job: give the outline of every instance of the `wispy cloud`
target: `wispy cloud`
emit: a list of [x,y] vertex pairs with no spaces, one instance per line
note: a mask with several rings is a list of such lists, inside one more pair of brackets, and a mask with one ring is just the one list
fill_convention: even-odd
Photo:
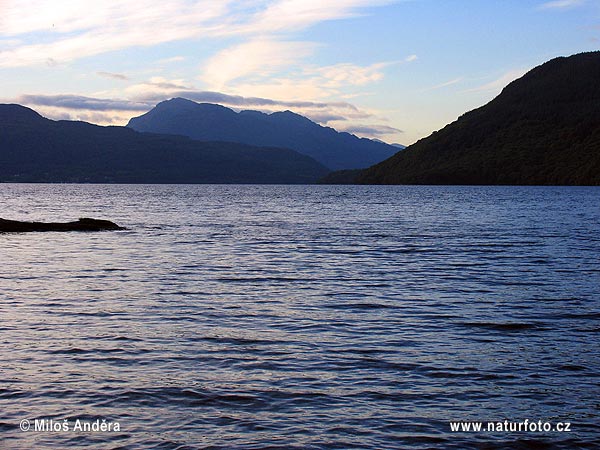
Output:
[[164,58],[157,61],[157,64],[170,64],[184,61],[186,58],[183,56],[173,56],[175,57]]
[[221,89],[233,81],[246,76],[259,73],[263,76],[268,76],[278,69],[294,65],[311,54],[315,47],[315,43],[305,42],[283,41],[262,38],[252,40],[224,50],[212,57],[205,66],[201,78],[210,88]]
[[399,0],[279,0],[262,2],[267,6],[254,15],[244,24],[239,25],[238,30],[242,32],[257,33],[270,33],[303,29],[307,28],[324,21],[343,19],[359,15],[362,8],[381,6],[393,3]]
[[339,127],[337,131],[342,131],[358,135],[373,137],[384,137],[388,135],[395,135],[404,132],[396,128],[385,125],[377,125],[363,126],[357,125],[355,126]]
[[[28,0],[26,7],[20,0],[4,0],[2,4],[2,14],[0,18],[0,35],[22,37],[23,42],[9,47],[0,52],[0,66],[11,67],[38,65],[51,59],[59,63],[130,47],[147,46],[194,37],[215,26],[215,20],[226,15],[229,0],[206,0],[191,2],[180,0],[161,2],[153,0],[140,0],[134,3],[117,0],[107,0],[95,3],[92,12],[88,3],[75,0]],[[36,34],[38,43],[29,39],[32,32]]]
[[[135,2],[124,2],[120,0],[106,0],[94,3],[92,13],[88,3],[75,0],[3,0],[0,18],[0,36],[11,38],[10,44],[0,51],[0,67],[28,66],[44,64],[49,60],[62,63],[85,57],[132,47],[147,46],[187,39],[209,39],[228,35],[247,36],[271,36],[307,28],[324,21],[342,19],[357,15],[364,9],[393,3],[400,0],[286,0],[255,0],[247,2],[236,2],[232,0],[172,0],[167,2],[155,0],[139,0]],[[32,32],[36,34],[37,42],[30,39]]]
[[587,2],[585,0],[553,0],[540,5],[540,9],[567,9],[582,5]]
[[464,77],[459,77],[454,79],[453,79],[440,84],[429,87],[422,90],[421,92],[426,92],[441,89],[461,83],[464,79]]
[[526,74],[530,70],[521,68],[519,69],[514,69],[507,72],[498,78],[490,82],[480,86],[467,90],[467,92],[494,92],[498,93],[505,87],[512,82]]
[[362,86],[382,80],[388,67],[413,61],[412,57],[398,61],[379,62],[363,66],[351,63],[341,63],[325,66],[316,66],[309,64],[306,60],[317,49],[317,44],[308,42],[284,41],[262,38],[246,42],[221,51],[206,63],[199,78],[212,90],[227,91],[236,94],[278,98],[286,100],[328,98],[341,96],[344,88]]
[[117,73],[113,73],[109,72],[100,71],[96,73],[98,74],[96,75],[106,78],[114,79],[123,81],[127,81],[130,79],[126,75]]
[[351,86],[353,85],[360,86],[379,81],[384,78],[384,74],[383,70],[394,63],[383,62],[365,66],[361,66],[349,63],[345,63],[304,70],[310,76],[317,76],[321,85],[334,88],[344,86]]

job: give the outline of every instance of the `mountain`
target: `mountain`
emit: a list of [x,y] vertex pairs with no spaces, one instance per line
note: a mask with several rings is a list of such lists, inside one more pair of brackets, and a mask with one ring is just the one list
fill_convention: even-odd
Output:
[[[406,148],[407,147],[403,145],[398,143],[391,143],[393,144],[389,144],[389,145],[398,149],[402,150]],[[372,139],[372,140],[379,143],[386,144],[385,142],[379,139],[376,138]]]
[[180,98],[175,98],[160,103],[148,113],[130,120],[127,126],[137,131],[188,136],[194,140],[237,142],[251,145],[289,148],[313,158],[332,170],[345,169],[366,168],[393,155],[398,149],[386,144],[363,138],[359,138],[349,133],[339,133],[331,128],[321,126],[302,116],[289,111],[267,114],[256,111],[242,111],[238,113],[220,105],[205,103],[198,103]]
[[309,157],[288,149],[270,148],[260,148],[241,144],[217,142],[198,142],[185,137],[139,133],[127,127],[102,127],[83,122],[55,121],[44,118],[34,111],[23,106],[2,104],[0,108],[0,182],[86,182],[145,183],[312,183],[327,173],[328,169]]
[[[412,145],[385,161],[360,173],[354,180],[365,184],[492,184],[517,185],[600,185],[600,51],[557,58],[535,68],[521,78],[508,85],[501,94],[485,106],[465,114],[453,123]],[[337,179],[339,175],[332,174],[330,178]]]

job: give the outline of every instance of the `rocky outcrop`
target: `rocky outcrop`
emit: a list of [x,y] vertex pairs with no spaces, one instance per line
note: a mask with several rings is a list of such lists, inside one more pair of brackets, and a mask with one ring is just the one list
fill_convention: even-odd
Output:
[[0,219],[0,232],[38,232],[57,231],[61,232],[70,231],[82,231],[87,232],[117,230],[124,230],[125,228],[107,220],[102,220],[90,218],[80,218],[78,221],[62,223],[55,223],[35,222],[19,221]]

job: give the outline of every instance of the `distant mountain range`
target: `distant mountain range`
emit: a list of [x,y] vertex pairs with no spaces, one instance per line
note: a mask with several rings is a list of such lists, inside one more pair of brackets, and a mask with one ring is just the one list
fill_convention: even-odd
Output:
[[600,51],[554,59],[532,70],[521,78],[508,85],[499,96],[485,106],[465,114],[453,123],[412,145],[383,162],[363,171],[333,173],[323,181],[334,183],[397,184],[482,184],[523,185],[600,185]]
[[398,151],[398,147],[389,145],[382,142],[358,137],[348,133],[340,133],[331,128],[321,126],[302,116],[289,111],[267,114],[256,111],[242,111],[238,113],[226,107],[214,104],[198,103],[180,98],[176,98],[160,103],[148,113],[130,120],[127,126],[137,131],[186,136],[196,140],[235,142],[264,147],[264,146],[288,148],[311,157],[332,170],[365,168],[389,158]]
[[[0,105],[0,182],[235,183],[313,183],[320,179],[326,183],[396,184],[433,184],[600,185],[600,51],[552,60],[534,69],[505,88],[500,95],[485,106],[465,114],[456,121],[405,149],[399,144],[389,145],[320,126],[306,118],[288,111],[270,114],[253,111],[236,112],[222,106],[175,99],[163,102],[147,113],[130,121],[128,127],[102,127],[83,122],[48,120],[31,109],[18,105]],[[325,177],[330,168],[344,168]],[[360,169],[388,157],[384,162]]]
[[180,136],[139,133],[127,127],[102,127],[83,122],[55,121],[44,118],[31,109],[19,105],[1,104],[0,109],[0,182],[62,182],[167,183],[312,183],[330,171],[312,158],[289,149],[277,148],[260,148],[236,143],[214,142],[200,142]]

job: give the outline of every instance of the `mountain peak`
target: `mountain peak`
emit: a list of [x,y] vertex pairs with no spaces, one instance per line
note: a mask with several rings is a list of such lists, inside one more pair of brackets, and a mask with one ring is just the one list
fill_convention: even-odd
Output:
[[15,104],[0,104],[0,120],[5,123],[18,123],[34,121],[43,121],[48,120],[43,117],[35,111],[27,107],[21,105]]
[[200,103],[187,99],[180,97],[176,97],[161,102],[156,105],[156,108],[162,109],[175,110],[200,110],[198,109],[221,111],[229,111],[234,112],[231,109],[221,105],[212,103]]
[[344,133],[339,133],[330,128],[324,127],[301,115],[288,110],[269,114],[246,110],[238,113],[226,107],[216,104],[198,103],[178,97],[158,104],[154,109],[143,115],[130,120],[128,126],[136,131],[183,135],[196,140],[233,142],[265,147],[288,148],[315,159],[327,167],[333,169],[345,169],[364,168],[381,161],[395,153],[397,148]]
[[559,102],[586,101],[590,99],[590,94],[600,98],[600,56],[600,51],[583,53],[565,57],[557,57],[529,71],[522,77],[514,81],[504,88],[497,100],[511,102],[519,101],[548,103]]
[[312,124],[316,125],[316,123],[306,117],[288,110],[283,111],[271,113],[270,115],[272,119],[282,120],[289,121],[296,121],[297,123]]

